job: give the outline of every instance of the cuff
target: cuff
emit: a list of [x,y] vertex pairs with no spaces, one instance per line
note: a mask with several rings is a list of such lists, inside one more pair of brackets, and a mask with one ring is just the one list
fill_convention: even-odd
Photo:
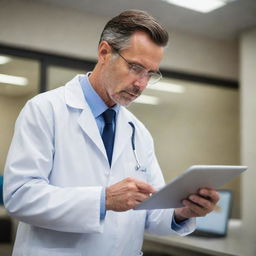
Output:
[[105,201],[107,200],[105,200],[106,192],[104,186],[101,191],[100,206],[100,220],[104,220],[105,219],[106,211]]
[[175,220],[174,216],[173,214],[172,220],[171,227],[174,231],[178,231],[182,229],[187,223],[189,220],[190,219],[187,219],[183,221],[182,221],[178,224]]

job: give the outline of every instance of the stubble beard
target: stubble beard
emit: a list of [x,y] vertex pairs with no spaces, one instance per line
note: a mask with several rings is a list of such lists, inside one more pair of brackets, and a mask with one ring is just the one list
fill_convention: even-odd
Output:
[[110,95],[111,100],[115,102],[115,103],[123,106],[126,107],[130,106],[133,101],[140,96],[142,92],[136,87],[131,88],[133,89],[128,89],[122,90],[116,93]]

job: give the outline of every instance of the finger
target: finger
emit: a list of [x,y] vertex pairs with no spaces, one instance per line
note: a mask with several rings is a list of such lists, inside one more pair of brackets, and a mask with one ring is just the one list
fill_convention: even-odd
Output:
[[[191,212],[192,214],[193,212],[193,217],[205,216],[208,213],[205,210],[205,209],[198,205],[194,203],[189,200],[186,200],[186,199],[182,201],[183,205],[188,208]],[[192,218],[192,215],[191,216]]]
[[150,196],[149,194],[139,193],[135,196],[134,201],[134,207],[133,208],[140,204],[142,202]]
[[200,189],[199,192],[200,195],[206,198],[210,198],[208,199],[210,200],[215,204],[219,201],[220,197],[219,193],[216,190],[204,188],[202,189]]
[[139,202],[141,202],[150,197],[150,195],[149,194],[141,193],[137,193],[135,196],[135,200]]
[[193,194],[194,195],[190,195],[188,199],[193,203],[197,205],[202,208],[206,209],[208,211],[212,210],[214,207],[214,203],[213,203],[208,199],[207,199],[204,197],[203,197]]
[[141,192],[146,193],[152,193],[156,192],[156,189],[152,186],[149,184],[142,181],[136,180],[136,185]]

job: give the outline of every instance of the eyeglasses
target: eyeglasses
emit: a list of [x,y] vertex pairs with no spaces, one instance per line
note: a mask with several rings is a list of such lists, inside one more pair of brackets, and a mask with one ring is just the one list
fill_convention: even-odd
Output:
[[158,82],[162,77],[162,75],[160,71],[148,71],[143,67],[137,64],[129,62],[126,58],[121,55],[118,50],[112,47],[115,52],[128,64],[130,70],[130,74],[131,74],[139,78],[140,79],[144,78],[142,77],[147,77],[148,81],[148,84],[154,84]]

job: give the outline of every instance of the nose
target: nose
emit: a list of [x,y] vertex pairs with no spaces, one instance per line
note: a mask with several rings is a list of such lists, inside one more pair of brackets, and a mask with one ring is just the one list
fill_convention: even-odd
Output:
[[148,76],[144,76],[139,78],[138,78],[135,80],[134,85],[138,87],[139,89],[140,87],[140,91],[143,91],[146,87],[148,83],[149,79]]

